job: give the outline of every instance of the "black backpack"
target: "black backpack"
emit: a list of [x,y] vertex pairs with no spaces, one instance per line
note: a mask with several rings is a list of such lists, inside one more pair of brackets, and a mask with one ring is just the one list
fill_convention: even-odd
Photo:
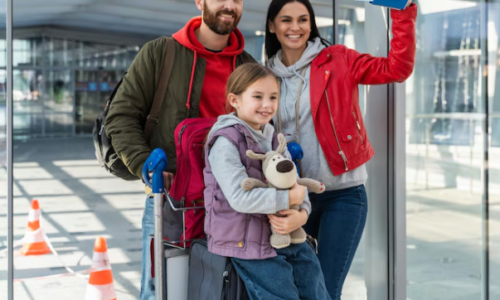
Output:
[[[103,112],[95,121],[93,129],[93,138],[96,157],[100,165],[113,175],[126,180],[135,180],[139,179],[135,174],[131,173],[127,166],[123,162],[119,156],[115,151],[112,145],[111,139],[105,133],[104,126],[109,109],[117,91],[123,80],[122,78],[112,92],[107,102]],[[159,114],[166,92],[167,86],[172,69],[173,63],[166,62],[173,62],[175,54],[175,45],[173,39],[165,37],[166,43],[166,52],[162,71],[156,92],[154,98],[144,129],[145,138],[148,143],[153,129],[157,122]]]

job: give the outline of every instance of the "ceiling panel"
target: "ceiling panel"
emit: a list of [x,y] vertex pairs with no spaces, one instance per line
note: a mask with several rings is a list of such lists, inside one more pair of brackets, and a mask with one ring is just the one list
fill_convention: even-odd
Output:
[[[191,17],[200,15],[200,11],[196,7],[193,0],[60,0],[14,0],[14,26],[17,28],[29,26],[61,26],[79,29],[103,31],[117,31],[123,34],[142,34],[150,36],[168,35],[180,29]],[[245,0],[243,15],[239,28],[246,35],[252,35],[264,29],[266,11],[270,0]],[[317,16],[331,18],[332,14],[331,0],[312,0]],[[0,17],[5,14],[5,0],[0,0]],[[356,2],[353,0],[340,0],[344,2]],[[3,23],[0,27],[5,27]]]

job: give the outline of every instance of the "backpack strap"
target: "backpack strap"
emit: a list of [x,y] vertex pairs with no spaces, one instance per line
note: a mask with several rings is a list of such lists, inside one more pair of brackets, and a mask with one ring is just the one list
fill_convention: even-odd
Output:
[[152,132],[156,124],[158,123],[160,111],[166,94],[168,82],[172,71],[175,54],[175,47],[174,40],[171,38],[164,37],[165,41],[166,48],[164,61],[158,85],[150,111],[146,121],[144,132],[146,141],[149,144]]

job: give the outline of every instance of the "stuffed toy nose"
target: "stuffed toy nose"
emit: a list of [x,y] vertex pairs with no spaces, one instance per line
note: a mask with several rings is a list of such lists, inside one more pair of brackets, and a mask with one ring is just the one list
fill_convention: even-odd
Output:
[[280,173],[287,173],[293,170],[294,166],[293,162],[289,160],[286,160],[279,162],[276,167],[276,170]]

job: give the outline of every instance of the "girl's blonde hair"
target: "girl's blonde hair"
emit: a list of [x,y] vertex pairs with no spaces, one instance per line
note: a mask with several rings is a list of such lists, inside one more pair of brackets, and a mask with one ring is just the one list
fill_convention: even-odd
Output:
[[[244,92],[254,83],[259,80],[267,77],[271,77],[277,80],[273,72],[268,68],[261,65],[257,63],[245,63],[236,68],[232,73],[229,78],[226,85],[226,93],[225,95],[227,99],[229,94],[234,94],[238,96]],[[229,112],[233,111],[233,108],[227,100],[226,106],[226,111]]]

